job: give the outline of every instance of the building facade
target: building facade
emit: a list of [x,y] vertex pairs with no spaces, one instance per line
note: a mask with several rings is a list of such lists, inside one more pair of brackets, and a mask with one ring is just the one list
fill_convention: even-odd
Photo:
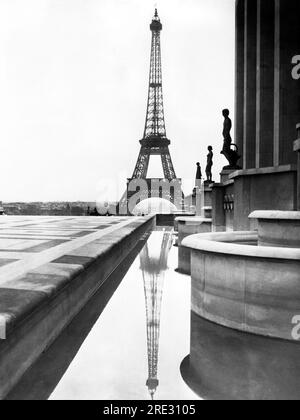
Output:
[[[213,188],[213,222],[215,230],[244,230],[250,228],[249,214],[255,210],[297,210],[297,156],[294,150],[294,142],[296,138],[296,125],[300,120],[300,26],[298,21],[300,14],[300,0],[236,0],[236,98],[235,121],[235,140],[241,156],[240,165],[244,169],[231,173],[227,179]],[[228,206],[227,202],[234,203]]]

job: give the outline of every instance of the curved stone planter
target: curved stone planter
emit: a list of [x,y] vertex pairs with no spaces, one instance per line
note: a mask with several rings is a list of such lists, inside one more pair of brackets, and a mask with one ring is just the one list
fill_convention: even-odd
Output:
[[258,246],[282,247],[295,248],[300,248],[300,212],[274,211],[255,211],[248,217],[251,219],[257,219],[258,223]]
[[258,232],[234,232],[232,233],[219,233],[196,235],[185,238],[182,245],[191,249],[192,303],[192,310],[197,314],[206,319],[221,325],[243,331],[273,337],[292,340],[293,322],[294,317],[300,314],[300,249],[265,247],[257,246]]
[[178,271],[186,274],[190,274],[190,257],[191,259],[190,249],[182,246],[182,241],[188,236],[199,233],[206,233],[211,232],[212,226],[212,219],[205,218],[201,217],[177,217],[176,221],[178,228]]

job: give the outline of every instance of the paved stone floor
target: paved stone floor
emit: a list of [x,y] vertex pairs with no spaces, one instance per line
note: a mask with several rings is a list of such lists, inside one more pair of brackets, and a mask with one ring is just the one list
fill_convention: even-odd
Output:
[[0,399],[2,399],[23,374],[82,308],[135,247],[143,235],[153,224],[153,218],[141,217],[25,217],[2,216],[0,220]]
[[[83,246],[108,234],[132,222],[135,218],[101,217],[58,217],[36,216],[4,216],[0,218],[0,286],[18,276],[56,259],[59,263],[59,258],[73,250]],[[75,260],[69,263],[76,263]]]

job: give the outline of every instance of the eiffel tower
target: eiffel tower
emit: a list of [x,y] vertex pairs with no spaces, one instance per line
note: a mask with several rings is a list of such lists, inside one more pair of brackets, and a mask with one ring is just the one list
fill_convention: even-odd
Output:
[[[141,146],[137,162],[133,173],[132,178],[128,179],[127,190],[120,202],[123,206],[126,199],[128,204],[129,198],[136,193],[128,189],[128,184],[135,185],[135,180],[146,180],[148,188],[143,199],[154,197],[159,197],[167,199],[173,203],[177,203],[181,201],[183,197],[181,186],[181,179],[177,179],[169,149],[170,141],[167,137],[165,124],[163,98],[162,81],[161,50],[160,35],[162,25],[156,8],[155,13],[150,28],[152,34],[151,49],[150,70],[147,107],[146,118],[143,138],[140,142]],[[178,181],[179,188],[176,190],[171,186],[171,192],[162,191],[161,185],[157,191],[152,190],[153,184],[152,179],[147,178],[150,157],[154,155],[160,155],[164,177],[163,181],[158,178],[154,180],[167,184],[167,182]]]
[[[173,241],[171,232],[166,230],[161,237],[161,241],[158,246],[152,248],[156,250],[155,255],[150,255],[147,242],[140,255],[140,263],[143,276],[147,323],[147,340],[148,362],[148,378],[146,383],[151,399],[154,399],[154,395],[159,385],[158,374],[159,341],[160,333],[160,324],[161,308],[163,293],[165,272],[168,268],[168,257]],[[153,232],[152,237],[156,242],[156,235],[161,235],[161,232]]]
[[150,155],[160,155],[165,179],[170,180],[177,179],[169,151],[170,140],[167,139],[166,132],[164,113],[162,82],[161,51],[160,38],[162,27],[156,8],[154,17],[150,26],[152,32],[151,53],[150,67],[149,86],[146,119],[143,138],[140,142],[141,148],[139,156],[132,178],[146,178],[148,170]]

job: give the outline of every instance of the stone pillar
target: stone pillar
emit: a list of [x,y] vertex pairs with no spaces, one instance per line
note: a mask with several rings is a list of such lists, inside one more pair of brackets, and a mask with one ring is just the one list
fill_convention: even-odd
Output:
[[273,145],[274,113],[274,31],[275,17],[274,0],[258,0],[257,5],[257,72],[256,111],[256,168],[267,167],[273,166],[273,161],[274,149]]
[[275,13],[274,20],[274,84],[274,119],[273,136],[274,134],[273,143],[273,166],[279,166],[279,155],[280,133],[280,100],[281,96],[280,87],[280,69],[281,71],[280,60],[281,56],[280,51],[280,0],[274,0]]
[[[244,124],[244,42],[244,37],[245,31],[244,27],[245,17],[245,0],[237,0],[236,5],[236,68],[235,91],[235,142],[237,145],[239,150],[239,154],[243,157],[243,146]],[[242,158],[239,164],[242,165]]]
[[255,168],[256,162],[256,70],[257,50],[256,46],[257,42],[257,0],[245,0],[244,49],[244,129],[243,138],[244,142],[243,147],[243,165],[244,169],[251,168]]
[[300,124],[298,124],[297,127],[297,139],[294,143],[294,151],[297,152],[298,156],[298,164],[297,171],[298,169],[297,182],[297,210],[300,211]]
[[223,184],[214,184],[214,186],[212,190],[212,229],[214,232],[225,231],[226,229],[226,221],[224,207],[224,202],[225,188]]
[[246,176],[242,176],[235,180],[234,187],[234,194],[236,198],[234,205],[234,230],[239,231],[246,230],[250,230],[250,221],[248,217],[251,212],[251,178]]
[[293,151],[293,145],[291,140],[294,135],[294,128],[299,119],[300,109],[300,80],[295,80],[292,76],[292,60],[296,55],[300,55],[300,27],[299,23],[300,9],[300,4],[299,0],[275,0],[275,67],[274,90],[275,94],[274,105],[274,166],[290,164],[296,162],[296,157]]

